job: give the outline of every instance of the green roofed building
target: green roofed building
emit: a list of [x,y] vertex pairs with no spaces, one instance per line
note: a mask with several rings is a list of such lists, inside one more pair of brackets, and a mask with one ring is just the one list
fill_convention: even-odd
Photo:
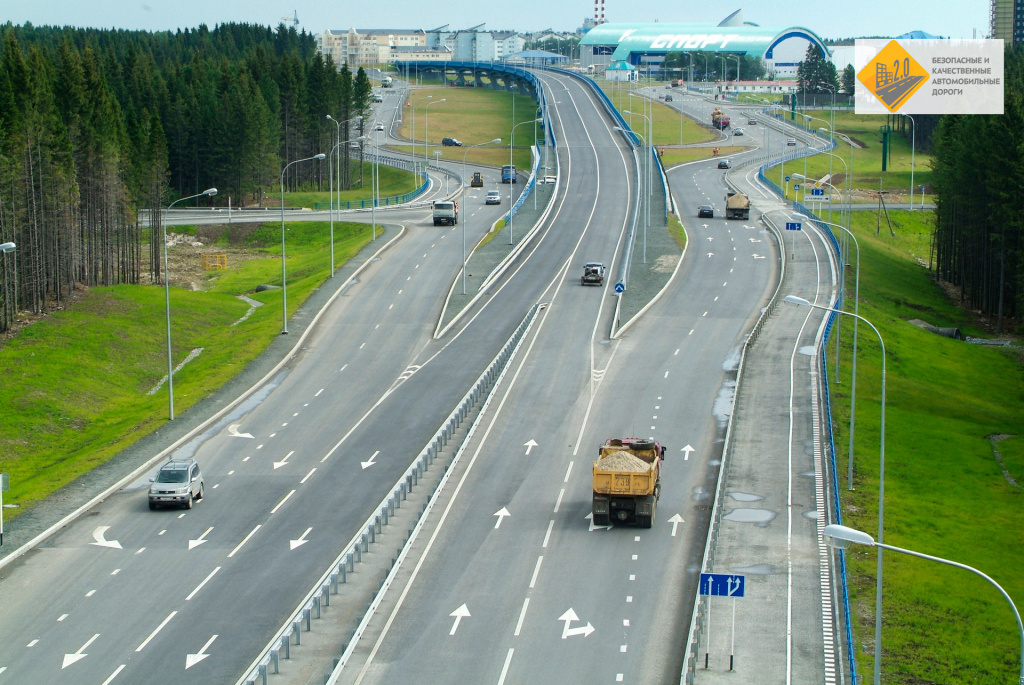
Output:
[[722,54],[761,56],[772,72],[775,61],[775,52],[779,45],[792,39],[800,39],[800,51],[788,50],[789,54],[798,54],[801,60],[807,43],[815,44],[827,58],[830,54],[820,37],[810,30],[802,27],[774,28],[762,27],[743,20],[739,10],[718,24],[702,23],[607,23],[593,27],[580,42],[580,66],[589,71],[601,71],[617,61],[632,65],[659,64],[669,52],[718,52]]

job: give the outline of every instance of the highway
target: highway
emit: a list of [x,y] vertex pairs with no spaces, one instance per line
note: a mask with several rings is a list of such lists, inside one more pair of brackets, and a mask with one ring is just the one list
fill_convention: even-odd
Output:
[[[707,527],[709,498],[714,486],[735,375],[738,344],[774,288],[778,265],[777,247],[761,224],[721,219],[725,187],[716,160],[681,167],[670,175],[677,201],[690,234],[685,259],[669,293],[619,340],[608,340],[602,304],[591,289],[579,286],[577,272],[560,273],[541,298],[549,305],[511,376],[468,449],[473,464],[418,574],[404,591],[404,602],[374,620],[390,627],[362,646],[339,680],[345,683],[402,682],[412,672],[420,683],[677,682]],[[654,528],[594,527],[590,521],[591,467],[598,445],[609,437],[652,436],[669,447]],[[608,258],[592,241],[589,230],[579,254],[589,259]],[[711,201],[718,206],[715,219],[695,219],[696,206]],[[599,167],[603,198],[607,164]],[[587,129],[596,139],[598,122]]]
[[[554,210],[535,240],[461,327],[441,341],[431,338],[441,304],[461,264],[460,229],[434,228],[425,209],[387,212],[387,222],[404,224],[404,235],[340,293],[284,368],[248,400],[177,452],[200,460],[207,494],[192,511],[147,511],[148,472],[8,568],[0,585],[0,683],[64,683],[235,682],[415,457],[534,302],[547,304],[468,449],[475,465],[388,631],[377,630],[343,674],[343,682],[441,682],[667,682],[678,678],[692,603],[740,341],[775,285],[778,249],[760,223],[719,219],[699,220],[683,209],[690,240],[680,270],[667,295],[619,340],[607,339],[615,297],[610,289],[579,286],[582,263],[603,260],[614,274],[632,208],[633,155],[587,89],[567,76],[544,75],[552,97],[560,179]],[[590,463],[601,440],[630,435],[651,435],[669,447],[658,514],[652,530],[590,525]],[[675,201],[685,209],[725,195],[722,174],[708,161],[672,171]],[[473,220],[479,236],[487,222]]]

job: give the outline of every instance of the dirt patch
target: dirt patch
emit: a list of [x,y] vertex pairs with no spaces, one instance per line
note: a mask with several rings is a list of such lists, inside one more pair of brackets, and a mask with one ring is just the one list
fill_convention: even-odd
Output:
[[666,254],[658,257],[653,268],[654,271],[664,273],[671,273],[675,270],[676,266],[680,259],[679,255],[671,254]]
[[[258,223],[233,223],[218,225],[203,225],[198,227],[196,236],[173,233],[169,231],[167,235],[167,250],[168,270],[172,286],[195,291],[205,290],[208,279],[214,272],[203,267],[203,255],[225,255],[228,268],[235,267],[242,262],[265,257],[262,253],[246,246],[249,236],[262,225]],[[148,270],[143,276],[143,283],[152,283]],[[222,241],[226,235],[227,245]]]

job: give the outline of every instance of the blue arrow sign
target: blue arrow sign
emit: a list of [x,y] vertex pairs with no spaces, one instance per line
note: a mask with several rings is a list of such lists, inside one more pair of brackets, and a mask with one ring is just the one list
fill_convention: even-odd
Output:
[[722,596],[738,598],[744,597],[745,585],[745,576],[741,575],[706,573],[701,573],[700,580],[699,591],[700,595],[707,596]]
[[797,231],[802,230],[802,226],[801,222],[786,222],[786,230],[795,230]]
[[615,292],[620,294],[624,292],[625,288],[624,284],[622,282],[618,282],[614,287]]
[[785,182],[790,182],[790,177],[788,176],[785,177]]
[[811,193],[812,195],[816,196],[820,196],[824,195],[824,189],[822,188],[812,188]]

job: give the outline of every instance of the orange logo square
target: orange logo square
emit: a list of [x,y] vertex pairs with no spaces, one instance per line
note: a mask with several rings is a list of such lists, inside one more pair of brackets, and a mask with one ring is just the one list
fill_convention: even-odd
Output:
[[890,112],[895,112],[928,80],[928,73],[896,40],[892,40],[857,74],[858,80],[883,103]]

